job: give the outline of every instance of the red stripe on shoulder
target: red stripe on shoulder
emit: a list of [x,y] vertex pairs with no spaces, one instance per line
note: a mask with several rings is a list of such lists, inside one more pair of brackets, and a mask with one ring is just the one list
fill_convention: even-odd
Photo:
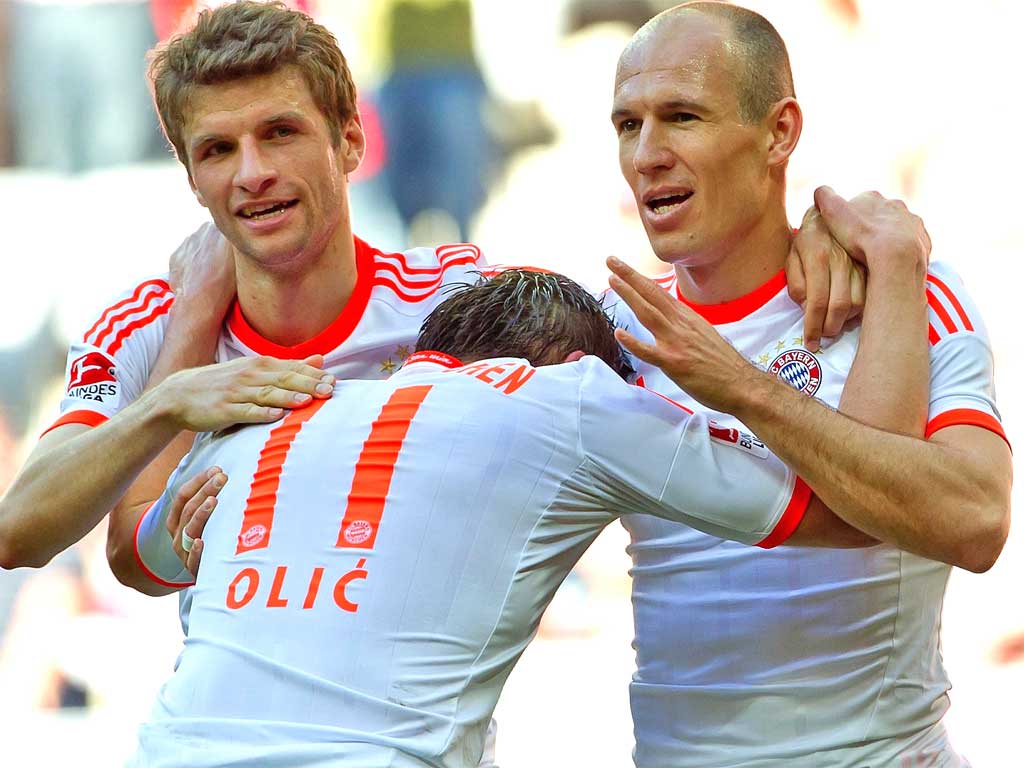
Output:
[[481,250],[476,245],[469,243],[459,243],[455,244],[447,244],[438,246],[434,251],[440,259],[451,254],[469,252],[473,257],[474,262],[478,261],[481,257]]
[[122,328],[112,340],[106,350],[111,355],[116,354],[126,340],[136,331],[150,324],[160,317],[168,313],[174,302],[174,297],[170,296],[161,304],[149,309],[147,314]]
[[974,328],[969,318],[962,305],[953,292],[942,280],[932,274],[927,274],[926,280],[937,287],[944,295],[950,303],[962,322],[967,331],[974,331]]
[[942,304],[938,296],[930,290],[927,291],[927,301],[929,306],[938,318],[945,329],[946,334],[953,334],[960,330]]
[[928,334],[929,344],[932,346],[936,345],[942,338],[931,323],[929,323],[928,330]]
[[929,438],[937,432],[948,427],[957,426],[974,426],[986,429],[996,434],[1010,445],[1003,426],[995,417],[985,412],[967,408],[968,409],[954,409],[940,414],[927,423],[925,434],[925,439]]
[[110,418],[105,415],[97,412],[85,410],[76,410],[65,414],[56,420],[53,424],[40,434],[40,438],[51,431],[59,427],[69,424],[82,424],[90,427],[94,427],[103,423]]
[[795,532],[805,515],[810,502],[812,493],[810,488],[798,475],[795,479],[793,492],[788,504],[772,532],[755,546],[766,549],[775,547],[783,543]]
[[[145,281],[138,285],[129,297],[107,308],[92,327],[83,335],[83,341],[88,343],[88,338],[102,327],[102,331],[98,336],[102,336],[109,332],[110,327],[119,319],[111,316],[132,304],[139,302],[147,288],[156,287],[155,293],[164,293],[170,291],[170,287],[166,280],[158,279]],[[131,310],[121,315],[130,314]],[[134,309],[141,308],[141,304]]]

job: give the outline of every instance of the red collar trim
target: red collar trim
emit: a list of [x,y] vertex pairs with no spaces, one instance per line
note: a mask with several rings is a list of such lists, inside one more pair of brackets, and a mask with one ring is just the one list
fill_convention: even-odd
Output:
[[440,365],[446,368],[451,369],[462,367],[464,363],[456,358],[445,353],[429,350],[419,351],[409,356],[404,362],[403,367],[418,363],[427,362]]
[[735,300],[717,304],[696,304],[686,299],[680,292],[677,279],[675,286],[675,292],[677,299],[695,311],[710,323],[715,325],[735,322],[743,319],[762,307],[778,294],[787,285],[784,269],[780,271],[755,290]]
[[246,320],[237,300],[233,304],[227,319],[228,328],[239,340],[257,354],[273,356],[283,359],[302,359],[317,354],[326,355],[338,347],[351,335],[363,316],[375,281],[376,261],[376,250],[357,237],[354,237],[357,277],[352,294],[335,320],[322,331],[311,339],[293,346],[282,346],[264,338]]

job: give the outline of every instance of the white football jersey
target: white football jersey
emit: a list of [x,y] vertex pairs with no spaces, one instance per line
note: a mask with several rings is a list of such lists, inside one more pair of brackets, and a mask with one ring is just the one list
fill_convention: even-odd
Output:
[[177,485],[216,463],[230,478],[205,529],[203,561],[196,584],[184,651],[140,736],[139,766],[354,765],[366,768],[476,765],[500,688],[533,635],[552,595],[588,545],[620,513],[652,513],[748,544],[776,544],[797,527],[811,495],[806,485],[748,434],[718,427],[702,415],[622,380],[597,358],[537,369],[522,359],[487,360],[464,366],[439,353],[420,353],[388,381],[339,381],[334,396],[273,423],[200,437],[138,529],[138,557],[164,581],[188,580],[163,524]]
[[[340,378],[386,378],[398,368],[414,346],[422,320],[447,296],[447,287],[475,282],[484,261],[478,248],[470,244],[443,245],[436,248],[418,248],[402,253],[384,253],[355,237],[357,280],[352,295],[336,319],[316,337],[299,345],[284,347],[265,339],[249,325],[236,302],[226,320],[216,354],[218,363],[249,355],[267,355],[285,359],[301,359],[314,354],[325,355],[325,369]],[[142,395],[162,345],[168,317],[174,297],[165,275],[144,281],[121,295],[97,316],[96,322],[70,346],[66,370],[66,394],[60,405],[60,416],[49,429],[68,423],[81,423],[96,426]],[[193,250],[216,247],[219,236],[213,224],[206,224],[183,243],[181,249]]]
[[[638,669],[630,688],[636,741],[635,762],[641,768],[714,767],[856,768],[911,765],[958,766],[961,761],[947,742],[941,719],[948,706],[949,683],[940,660],[939,630],[942,599],[950,567],[885,545],[849,550],[784,547],[764,552],[647,515],[622,518],[630,534]],[[859,327],[853,327],[812,354],[802,344],[803,311],[788,298],[783,272],[750,295],[726,304],[696,307],[742,354],[803,392],[836,407],[858,346]],[[931,389],[928,434],[950,425],[973,424],[1003,435],[994,401],[992,357],[982,320],[959,279],[946,265],[932,264],[928,277]],[[642,364],[637,368],[643,384],[691,407],[698,406],[657,368]],[[611,295],[608,302],[617,322],[645,341],[652,339],[625,304]],[[673,272],[658,281],[681,301]],[[714,416],[723,426],[744,429],[731,415]]]

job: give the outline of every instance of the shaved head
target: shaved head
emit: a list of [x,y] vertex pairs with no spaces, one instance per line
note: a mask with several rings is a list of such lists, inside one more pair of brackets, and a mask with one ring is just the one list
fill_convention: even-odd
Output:
[[795,96],[789,57],[783,40],[768,20],[753,11],[727,3],[698,0],[673,7],[654,17],[638,31],[621,56],[619,64],[620,75],[627,60],[647,46],[684,45],[688,28],[697,17],[713,20],[722,25],[728,66],[735,84],[740,117],[748,123],[760,122],[774,104],[783,98]]

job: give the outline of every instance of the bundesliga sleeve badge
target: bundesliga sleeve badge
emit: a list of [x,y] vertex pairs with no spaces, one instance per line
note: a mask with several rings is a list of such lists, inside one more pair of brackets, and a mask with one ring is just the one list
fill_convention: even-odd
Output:
[[104,402],[108,399],[116,397],[118,384],[115,374],[115,363],[101,352],[90,351],[75,359],[71,364],[69,376],[68,397]]

